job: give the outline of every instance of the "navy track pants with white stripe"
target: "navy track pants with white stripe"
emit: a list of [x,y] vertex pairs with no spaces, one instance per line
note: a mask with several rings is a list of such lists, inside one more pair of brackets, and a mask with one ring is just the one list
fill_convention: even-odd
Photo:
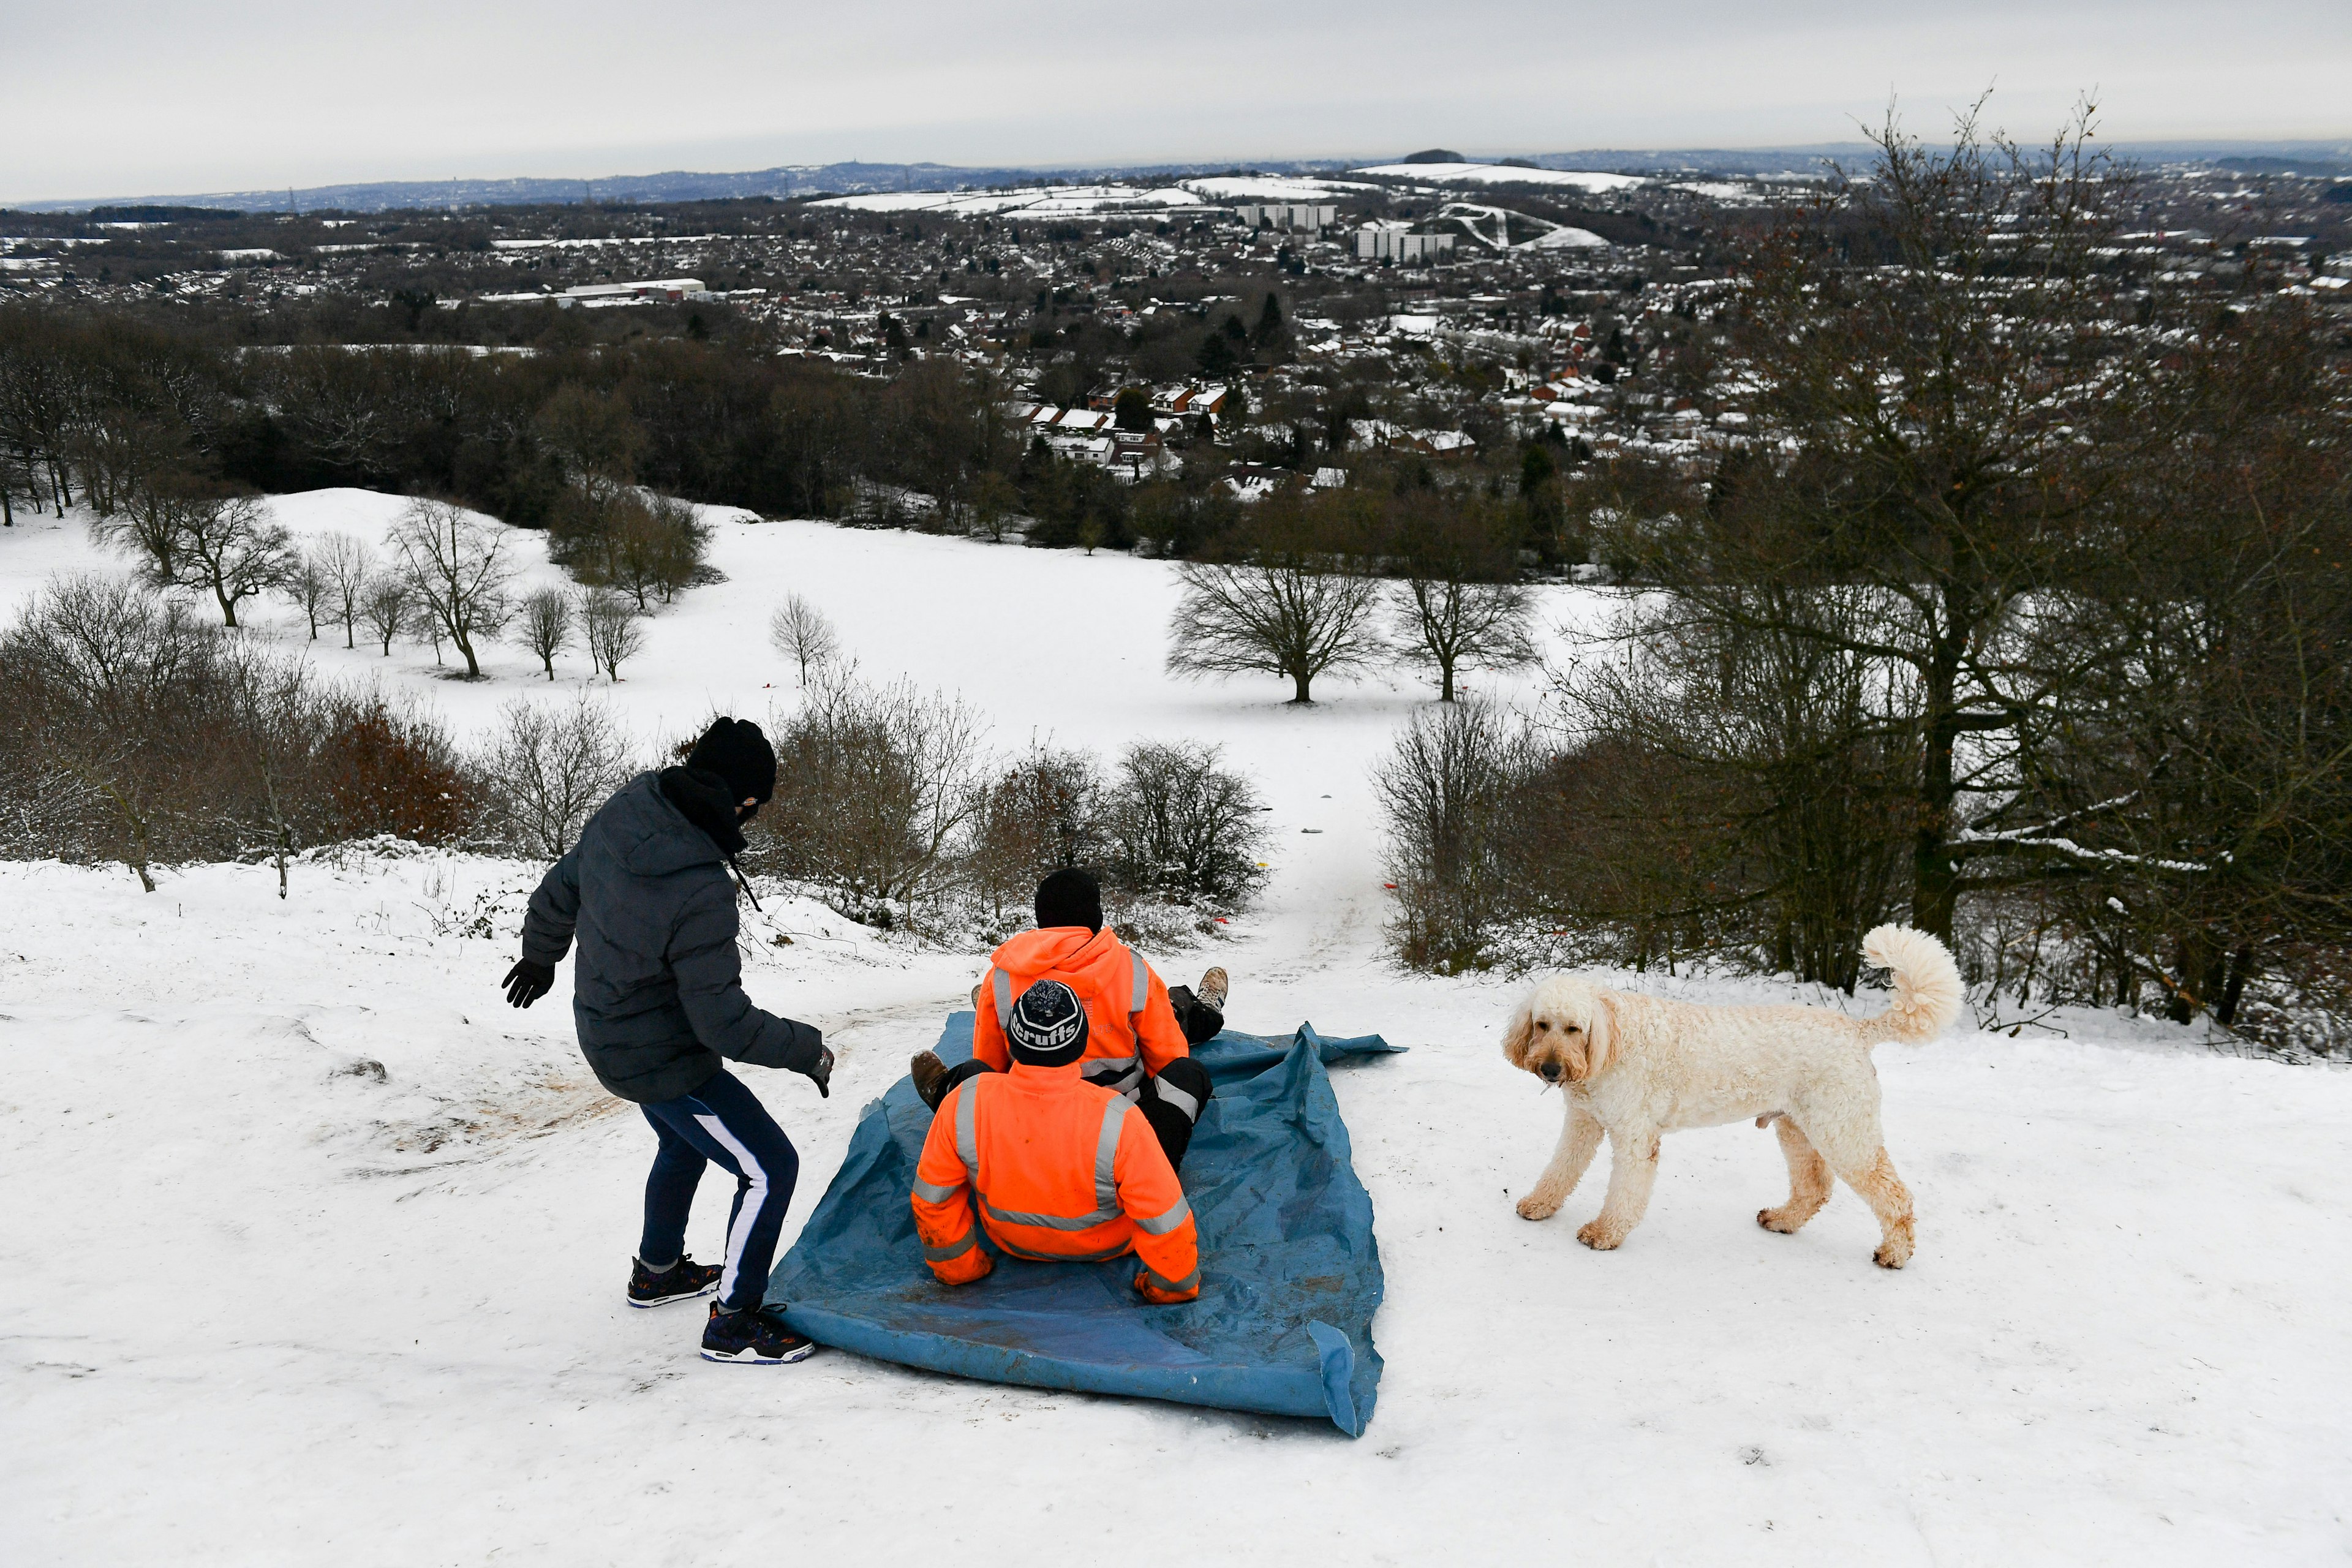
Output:
[[728,1229],[725,1265],[719,1289],[719,1303],[729,1310],[759,1306],[763,1296],[778,1237],[794,1188],[800,1162],[790,1141],[751,1091],[722,1068],[688,1095],[641,1106],[660,1142],[645,1193],[645,1225],[638,1258],[656,1265],[680,1257],[690,1207],[707,1163],[715,1163],[737,1178],[737,1190]]

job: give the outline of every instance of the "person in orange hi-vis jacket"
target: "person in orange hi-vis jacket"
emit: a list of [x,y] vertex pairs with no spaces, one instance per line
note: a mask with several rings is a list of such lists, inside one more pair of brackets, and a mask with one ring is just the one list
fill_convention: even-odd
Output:
[[1006,1017],[1011,1069],[969,1077],[942,1097],[919,1162],[910,1202],[927,1264],[944,1284],[963,1285],[987,1276],[994,1265],[980,1234],[1009,1255],[1042,1261],[1095,1262],[1135,1254],[1141,1267],[1132,1284],[1145,1301],[1165,1305],[1197,1300],[1201,1279],[1196,1225],[1178,1177],[1139,1108],[1082,1075],[1091,1024],[1087,1010],[1070,986],[1049,979],[1028,987]]
[[1222,967],[1209,970],[1197,994],[1181,986],[1171,988],[1102,921],[1098,885],[1084,870],[1064,869],[1045,878],[1035,897],[1037,929],[1018,934],[995,950],[990,973],[976,991],[972,1059],[950,1070],[932,1051],[919,1053],[909,1066],[919,1096],[936,1110],[949,1091],[976,1073],[1005,1071],[1010,1062],[1003,1020],[1030,986],[1050,978],[1067,986],[1079,997],[1087,1017],[1089,1041],[1080,1072],[1087,1081],[1110,1089],[1142,1111],[1173,1168],[1180,1169],[1201,1113],[1214,1093],[1208,1072],[1191,1058],[1191,1049],[1221,1031],[1227,981]]

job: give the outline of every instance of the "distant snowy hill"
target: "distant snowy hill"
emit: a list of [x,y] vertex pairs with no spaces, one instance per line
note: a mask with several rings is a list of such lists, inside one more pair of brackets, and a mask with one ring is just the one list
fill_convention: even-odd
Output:
[[[1225,161],[1139,165],[982,166],[855,162],[784,165],[748,172],[669,172],[586,179],[532,177],[362,182],[301,188],[35,201],[14,205],[24,211],[74,211],[98,205],[172,204],[253,212],[336,210],[348,211],[597,202],[643,204],[881,192],[951,191],[1062,181],[1254,175],[1245,194],[1283,199],[1262,177],[1339,174],[1360,165],[1345,159]],[[1548,183],[1543,171],[1639,175],[1816,176],[1833,163],[1853,166],[1869,162],[1870,144],[1857,142],[1752,149],[1597,149],[1528,155],[1536,183]],[[2314,170],[2352,163],[2352,144],[2338,140],[2269,142],[2117,143],[2110,150],[2150,163],[2268,161]],[[1498,165],[1402,163],[1379,169],[1433,179],[1476,179],[1465,171]],[[1506,165],[1490,182],[1532,171]]]

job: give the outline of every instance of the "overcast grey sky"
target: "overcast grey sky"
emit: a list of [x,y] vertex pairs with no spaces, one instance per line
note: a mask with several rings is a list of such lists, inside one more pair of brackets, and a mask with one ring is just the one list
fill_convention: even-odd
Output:
[[923,0],[692,0],[677,6],[593,0],[415,0],[400,5],[311,0],[0,0],[0,200],[253,189],[370,179],[591,175],[861,159],[998,164],[1391,155],[1434,143],[1486,154],[1606,146],[1744,146],[1847,140],[1895,93],[1915,129],[1940,130],[1952,105],[1995,83],[1994,118],[2019,132],[2053,127],[2079,90],[2097,89],[2113,139],[2352,137],[2352,0],[2086,0],[1953,5],[1744,0],[1401,4],[1394,0],[1181,0],[1164,5]]

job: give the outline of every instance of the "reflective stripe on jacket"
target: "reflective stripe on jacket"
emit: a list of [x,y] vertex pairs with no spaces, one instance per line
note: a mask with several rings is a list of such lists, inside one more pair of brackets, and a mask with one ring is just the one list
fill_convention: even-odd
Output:
[[1046,1261],[1100,1261],[1133,1252],[1144,1266],[1144,1281],[1156,1300],[1190,1300],[1199,1292],[1196,1227],[1181,1184],[1143,1113],[1104,1087],[1083,1081],[1079,1064],[1047,1068],[1015,1063],[1009,1072],[980,1074],[951,1089],[935,1115],[918,1167],[910,1201],[927,1261],[940,1279],[953,1285],[979,1278],[992,1266],[978,1243],[975,1223],[999,1248],[1014,1256]]
[[1108,927],[1096,933],[1082,927],[1051,927],[1023,932],[1002,945],[992,956],[992,970],[980,997],[973,1036],[974,1058],[1000,1073],[1011,1064],[1001,1021],[1016,999],[1040,980],[1052,978],[1069,985],[1085,1005],[1088,1021],[1088,1047],[1081,1066],[1087,1080],[1114,1089],[1132,1103],[1147,1073],[1157,1077],[1171,1060],[1190,1057],[1190,1047],[1160,978]]

